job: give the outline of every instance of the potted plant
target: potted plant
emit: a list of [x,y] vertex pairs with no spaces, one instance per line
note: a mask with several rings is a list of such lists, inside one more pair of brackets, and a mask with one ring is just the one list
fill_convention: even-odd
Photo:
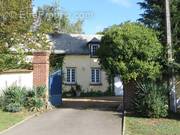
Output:
[[76,86],[76,90],[75,90],[77,98],[78,97],[80,97],[81,93],[81,86],[77,84]]

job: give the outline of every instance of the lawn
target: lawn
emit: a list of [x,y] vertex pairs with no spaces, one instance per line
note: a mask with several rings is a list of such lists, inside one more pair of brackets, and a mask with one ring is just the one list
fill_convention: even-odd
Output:
[[178,115],[177,113],[177,115],[170,118],[158,119],[152,119],[136,117],[131,115],[126,116],[125,120],[126,124],[125,129],[125,135],[180,135],[180,117],[179,119],[180,114]]
[[10,127],[26,118],[32,114],[30,113],[25,111],[17,113],[13,113],[3,112],[0,108],[0,131],[1,131]]

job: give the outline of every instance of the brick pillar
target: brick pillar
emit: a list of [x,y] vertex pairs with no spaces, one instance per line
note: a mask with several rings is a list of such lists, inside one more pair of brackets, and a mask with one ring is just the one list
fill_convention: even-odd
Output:
[[47,87],[48,90],[48,86],[49,72],[49,57],[50,53],[46,51],[41,51],[43,52],[34,52],[33,55],[33,84],[35,87],[42,86],[42,85]]

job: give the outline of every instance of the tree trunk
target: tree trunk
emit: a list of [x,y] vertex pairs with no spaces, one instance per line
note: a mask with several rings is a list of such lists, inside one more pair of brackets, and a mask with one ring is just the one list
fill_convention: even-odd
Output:
[[[168,53],[167,51],[168,59],[168,63],[172,65],[173,61],[174,61],[173,58],[172,40],[171,28],[170,7],[170,0],[165,0],[166,14],[166,23],[167,45]],[[168,74],[169,72],[169,91],[170,89],[169,98],[169,103],[170,109],[172,112],[176,112],[176,79],[174,74],[174,70],[173,66],[170,66],[169,69]]]

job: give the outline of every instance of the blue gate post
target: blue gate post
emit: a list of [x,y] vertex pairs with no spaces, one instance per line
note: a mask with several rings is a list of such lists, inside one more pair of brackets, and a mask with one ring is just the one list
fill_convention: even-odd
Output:
[[61,70],[57,71],[50,75],[49,82],[50,89],[49,90],[50,101],[53,106],[58,106],[62,104],[62,83]]

